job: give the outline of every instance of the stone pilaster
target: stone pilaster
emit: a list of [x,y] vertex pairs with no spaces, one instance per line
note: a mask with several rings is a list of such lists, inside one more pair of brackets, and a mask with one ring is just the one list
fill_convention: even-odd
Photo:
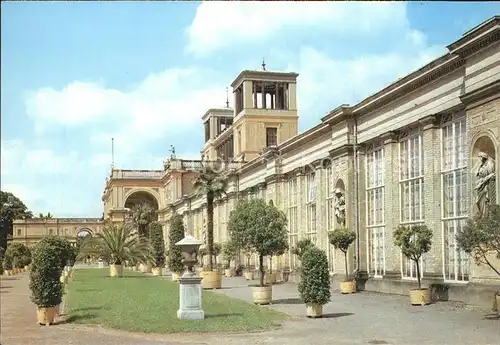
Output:
[[440,164],[441,158],[441,151],[440,147],[441,143],[439,120],[437,116],[430,116],[419,121],[422,129],[422,142],[424,161],[424,190],[423,194],[425,224],[433,231],[433,241],[431,251],[424,256],[424,277],[442,277],[443,258],[442,247],[443,243],[441,217],[441,193],[442,193]]
[[393,229],[399,225],[400,221],[400,201],[399,186],[400,162],[397,133],[389,132],[382,136],[383,146],[383,151],[384,186],[385,184],[384,199],[385,241],[384,240],[385,262],[385,276],[388,278],[394,278],[401,277],[401,250],[393,244],[393,236],[392,238]]

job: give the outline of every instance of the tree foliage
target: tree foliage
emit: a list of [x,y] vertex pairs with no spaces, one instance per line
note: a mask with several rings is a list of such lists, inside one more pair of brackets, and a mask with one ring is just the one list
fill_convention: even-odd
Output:
[[237,245],[232,241],[228,241],[228,242],[222,245],[222,248],[221,253],[223,258],[227,263],[227,268],[230,268],[230,265],[233,260],[235,260],[237,255],[238,251]]
[[415,262],[417,272],[418,287],[421,288],[420,265],[419,261],[423,254],[427,253],[431,249],[433,233],[426,225],[416,225],[408,226],[400,225],[393,231],[393,240],[395,245],[401,248],[402,254],[409,259]]
[[488,211],[484,217],[469,218],[464,228],[457,233],[456,238],[458,247],[468,254],[472,256],[477,264],[483,264],[487,265],[500,276],[500,267],[494,267],[489,258],[489,254],[494,253],[499,260],[500,258],[500,205],[490,205]]
[[102,233],[98,233],[95,237],[87,238],[82,245],[78,258],[82,258],[91,255],[96,257],[100,257],[107,261],[111,264],[120,265],[128,260],[137,262],[146,263],[153,261],[151,245],[148,240],[137,235],[133,228],[126,224],[117,224],[109,223],[104,226]]
[[30,278],[29,287],[31,292],[30,297],[33,303],[40,307],[52,307],[61,303],[63,290],[62,285],[59,279],[61,272],[60,264],[61,260],[59,256],[61,249],[54,246],[54,242],[44,241],[40,241],[34,246],[32,254],[32,266],[30,272]]
[[296,246],[293,247],[291,251],[293,253],[291,254],[297,255],[300,260],[305,252],[309,247],[314,246],[314,245],[311,240],[307,238],[303,238],[297,242]]
[[25,245],[21,243],[11,243],[7,248],[4,255],[5,256],[4,260],[9,263],[12,268],[21,268],[25,266],[30,264],[31,260],[31,252],[29,248]]
[[318,304],[323,305],[329,302],[331,297],[330,288],[330,280],[327,257],[324,251],[314,246],[309,246],[302,255],[302,262],[301,279],[299,283],[298,288],[301,298],[306,304]]
[[172,272],[180,274],[184,269],[183,259],[182,252],[181,248],[175,244],[180,241],[185,237],[185,232],[183,220],[182,216],[178,214],[174,214],[170,220],[169,243],[169,263],[168,261],[169,267]]
[[134,223],[137,228],[138,233],[140,237],[146,238],[148,234],[148,230],[149,226],[152,222],[156,220],[157,216],[155,209],[147,203],[142,203],[134,206],[131,212],[132,218]]
[[356,234],[354,231],[345,228],[341,229],[337,229],[328,233],[329,243],[334,246],[335,249],[340,249],[344,253],[345,273],[345,281],[349,281],[349,274],[347,262],[347,253],[349,248],[356,239]]
[[60,259],[59,265],[61,270],[67,265],[68,265],[71,258],[73,249],[70,242],[66,238],[59,236],[49,235],[42,238],[40,242],[45,243],[54,247],[54,249],[57,253],[58,258]]
[[209,261],[209,267],[212,271],[214,267],[213,263],[214,247],[213,225],[214,205],[214,201],[223,196],[227,188],[227,179],[222,174],[218,172],[210,165],[203,165],[201,169],[198,171],[198,175],[194,182],[193,186],[197,194],[205,197],[207,202],[207,246]]
[[163,267],[165,264],[165,246],[163,234],[163,229],[160,223],[155,221],[150,224],[149,229],[150,232],[149,235],[152,247],[155,267]]
[[250,249],[256,252],[259,257],[260,281],[260,286],[264,286],[264,269],[263,265],[264,257],[272,255],[278,251],[288,249],[287,237],[288,233],[286,228],[287,222],[285,214],[273,205],[268,205],[261,199],[256,199],[249,201],[245,201],[238,204],[235,210],[231,213],[228,227],[231,239],[237,243],[242,244],[242,247]]
[[7,248],[7,239],[8,235],[12,235],[12,224],[13,220],[18,219],[28,219],[33,217],[32,213],[21,200],[9,192],[0,191],[0,247]]

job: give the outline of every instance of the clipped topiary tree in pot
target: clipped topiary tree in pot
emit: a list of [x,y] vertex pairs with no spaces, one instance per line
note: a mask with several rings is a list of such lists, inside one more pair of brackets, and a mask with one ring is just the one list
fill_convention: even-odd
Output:
[[151,243],[153,253],[152,254],[154,259],[153,262],[154,267],[152,268],[152,272],[153,276],[161,276],[163,268],[165,264],[165,247],[163,235],[163,230],[162,225],[158,222],[154,222],[150,224],[149,236]]
[[184,239],[185,231],[182,216],[178,214],[174,214],[170,220],[169,242],[168,259],[168,264],[172,274],[172,281],[178,281],[180,275],[184,269],[182,251],[180,247],[174,244]]
[[302,256],[302,264],[301,279],[299,283],[298,288],[301,298],[306,305],[307,316],[314,318],[321,317],[323,313],[323,305],[330,301],[330,280],[327,257],[324,251],[314,246],[311,246],[306,249]]
[[60,274],[60,260],[58,248],[46,242],[41,241],[33,248],[32,259],[32,267],[30,273],[30,279],[29,286],[31,293],[31,300],[38,306],[37,315],[39,324],[43,324],[47,325],[53,323],[55,318],[56,308],[62,301],[63,288],[59,280]]
[[213,264],[214,270],[218,271],[217,266],[217,257],[221,254],[222,246],[220,243],[216,243],[216,241],[213,245],[213,253],[212,251],[213,257]]
[[228,277],[233,277],[235,274],[234,270],[231,266],[231,262],[235,260],[237,255],[238,249],[236,245],[233,241],[229,241],[223,245],[221,253],[223,258],[227,263],[225,267],[225,276]]
[[288,234],[286,229],[287,221],[285,214],[273,205],[267,205],[262,199],[255,199],[250,201],[239,203],[236,208],[231,214],[228,226],[230,237],[237,243],[241,243],[244,248],[250,248],[256,252],[259,259],[260,281],[259,287],[253,287],[253,299],[255,304],[269,304],[272,299],[272,285],[264,285],[264,258],[277,252],[288,248],[287,237]]
[[347,256],[349,248],[356,239],[356,235],[354,231],[347,229],[343,228],[332,231],[328,233],[329,242],[336,249],[340,249],[344,253],[345,273],[345,278],[343,282],[341,282],[340,289],[342,294],[351,293],[356,293],[356,282],[354,278],[349,275],[348,265],[347,260]]
[[[466,253],[472,256],[477,265],[486,265],[500,277],[500,266],[495,266],[495,259],[500,260],[500,205],[489,205],[487,211],[483,217],[476,217],[468,219],[466,225],[457,234],[456,239],[458,247]],[[498,314],[500,315],[500,291],[496,291],[495,298],[495,303]]]
[[396,246],[400,247],[403,255],[414,262],[416,269],[418,288],[410,290],[411,305],[425,305],[431,303],[431,298],[430,289],[421,287],[421,273],[420,260],[423,254],[427,253],[431,249],[433,233],[426,225],[416,225],[408,226],[400,225],[393,231],[393,239]]

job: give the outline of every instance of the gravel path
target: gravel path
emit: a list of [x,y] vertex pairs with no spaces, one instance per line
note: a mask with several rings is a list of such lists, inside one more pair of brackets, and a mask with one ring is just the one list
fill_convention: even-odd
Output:
[[[315,344],[343,345],[351,344],[446,345],[500,345],[500,319],[486,319],[484,311],[467,309],[457,304],[441,303],[423,307],[411,307],[406,296],[385,295],[366,292],[344,296],[334,292],[330,303],[324,307],[325,318],[312,320],[304,317],[305,311],[304,305],[299,301],[296,286],[290,283],[273,286],[274,304],[265,308],[274,308],[296,316],[294,320],[286,322],[282,329],[270,332],[239,334],[189,334],[161,335],[139,334],[104,329],[100,327],[88,327],[61,323],[53,326],[39,326],[36,322],[36,307],[29,301],[28,280],[28,273],[12,277],[2,277],[0,284],[0,301],[1,315],[0,344],[5,345],[112,345],[142,345],[215,344],[219,345],[238,344],[283,344],[292,345]],[[225,278],[222,289],[216,292],[251,302],[251,290],[248,283],[241,278]]]

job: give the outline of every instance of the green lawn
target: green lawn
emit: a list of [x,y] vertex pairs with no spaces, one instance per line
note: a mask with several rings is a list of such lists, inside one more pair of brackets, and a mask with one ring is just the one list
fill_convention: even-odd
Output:
[[193,321],[177,319],[176,313],[179,306],[179,288],[178,283],[172,282],[163,277],[154,277],[145,275],[141,273],[124,270],[123,278],[109,278],[109,269],[77,269],[75,273],[75,279],[69,284],[67,293],[65,297],[65,310],[68,315],[68,321],[83,324],[99,324],[106,327],[137,332],[158,333],[235,331],[260,330],[276,328],[288,315],[267,308],[256,306],[216,293],[208,291],[203,291],[203,309],[205,313],[205,319]]

